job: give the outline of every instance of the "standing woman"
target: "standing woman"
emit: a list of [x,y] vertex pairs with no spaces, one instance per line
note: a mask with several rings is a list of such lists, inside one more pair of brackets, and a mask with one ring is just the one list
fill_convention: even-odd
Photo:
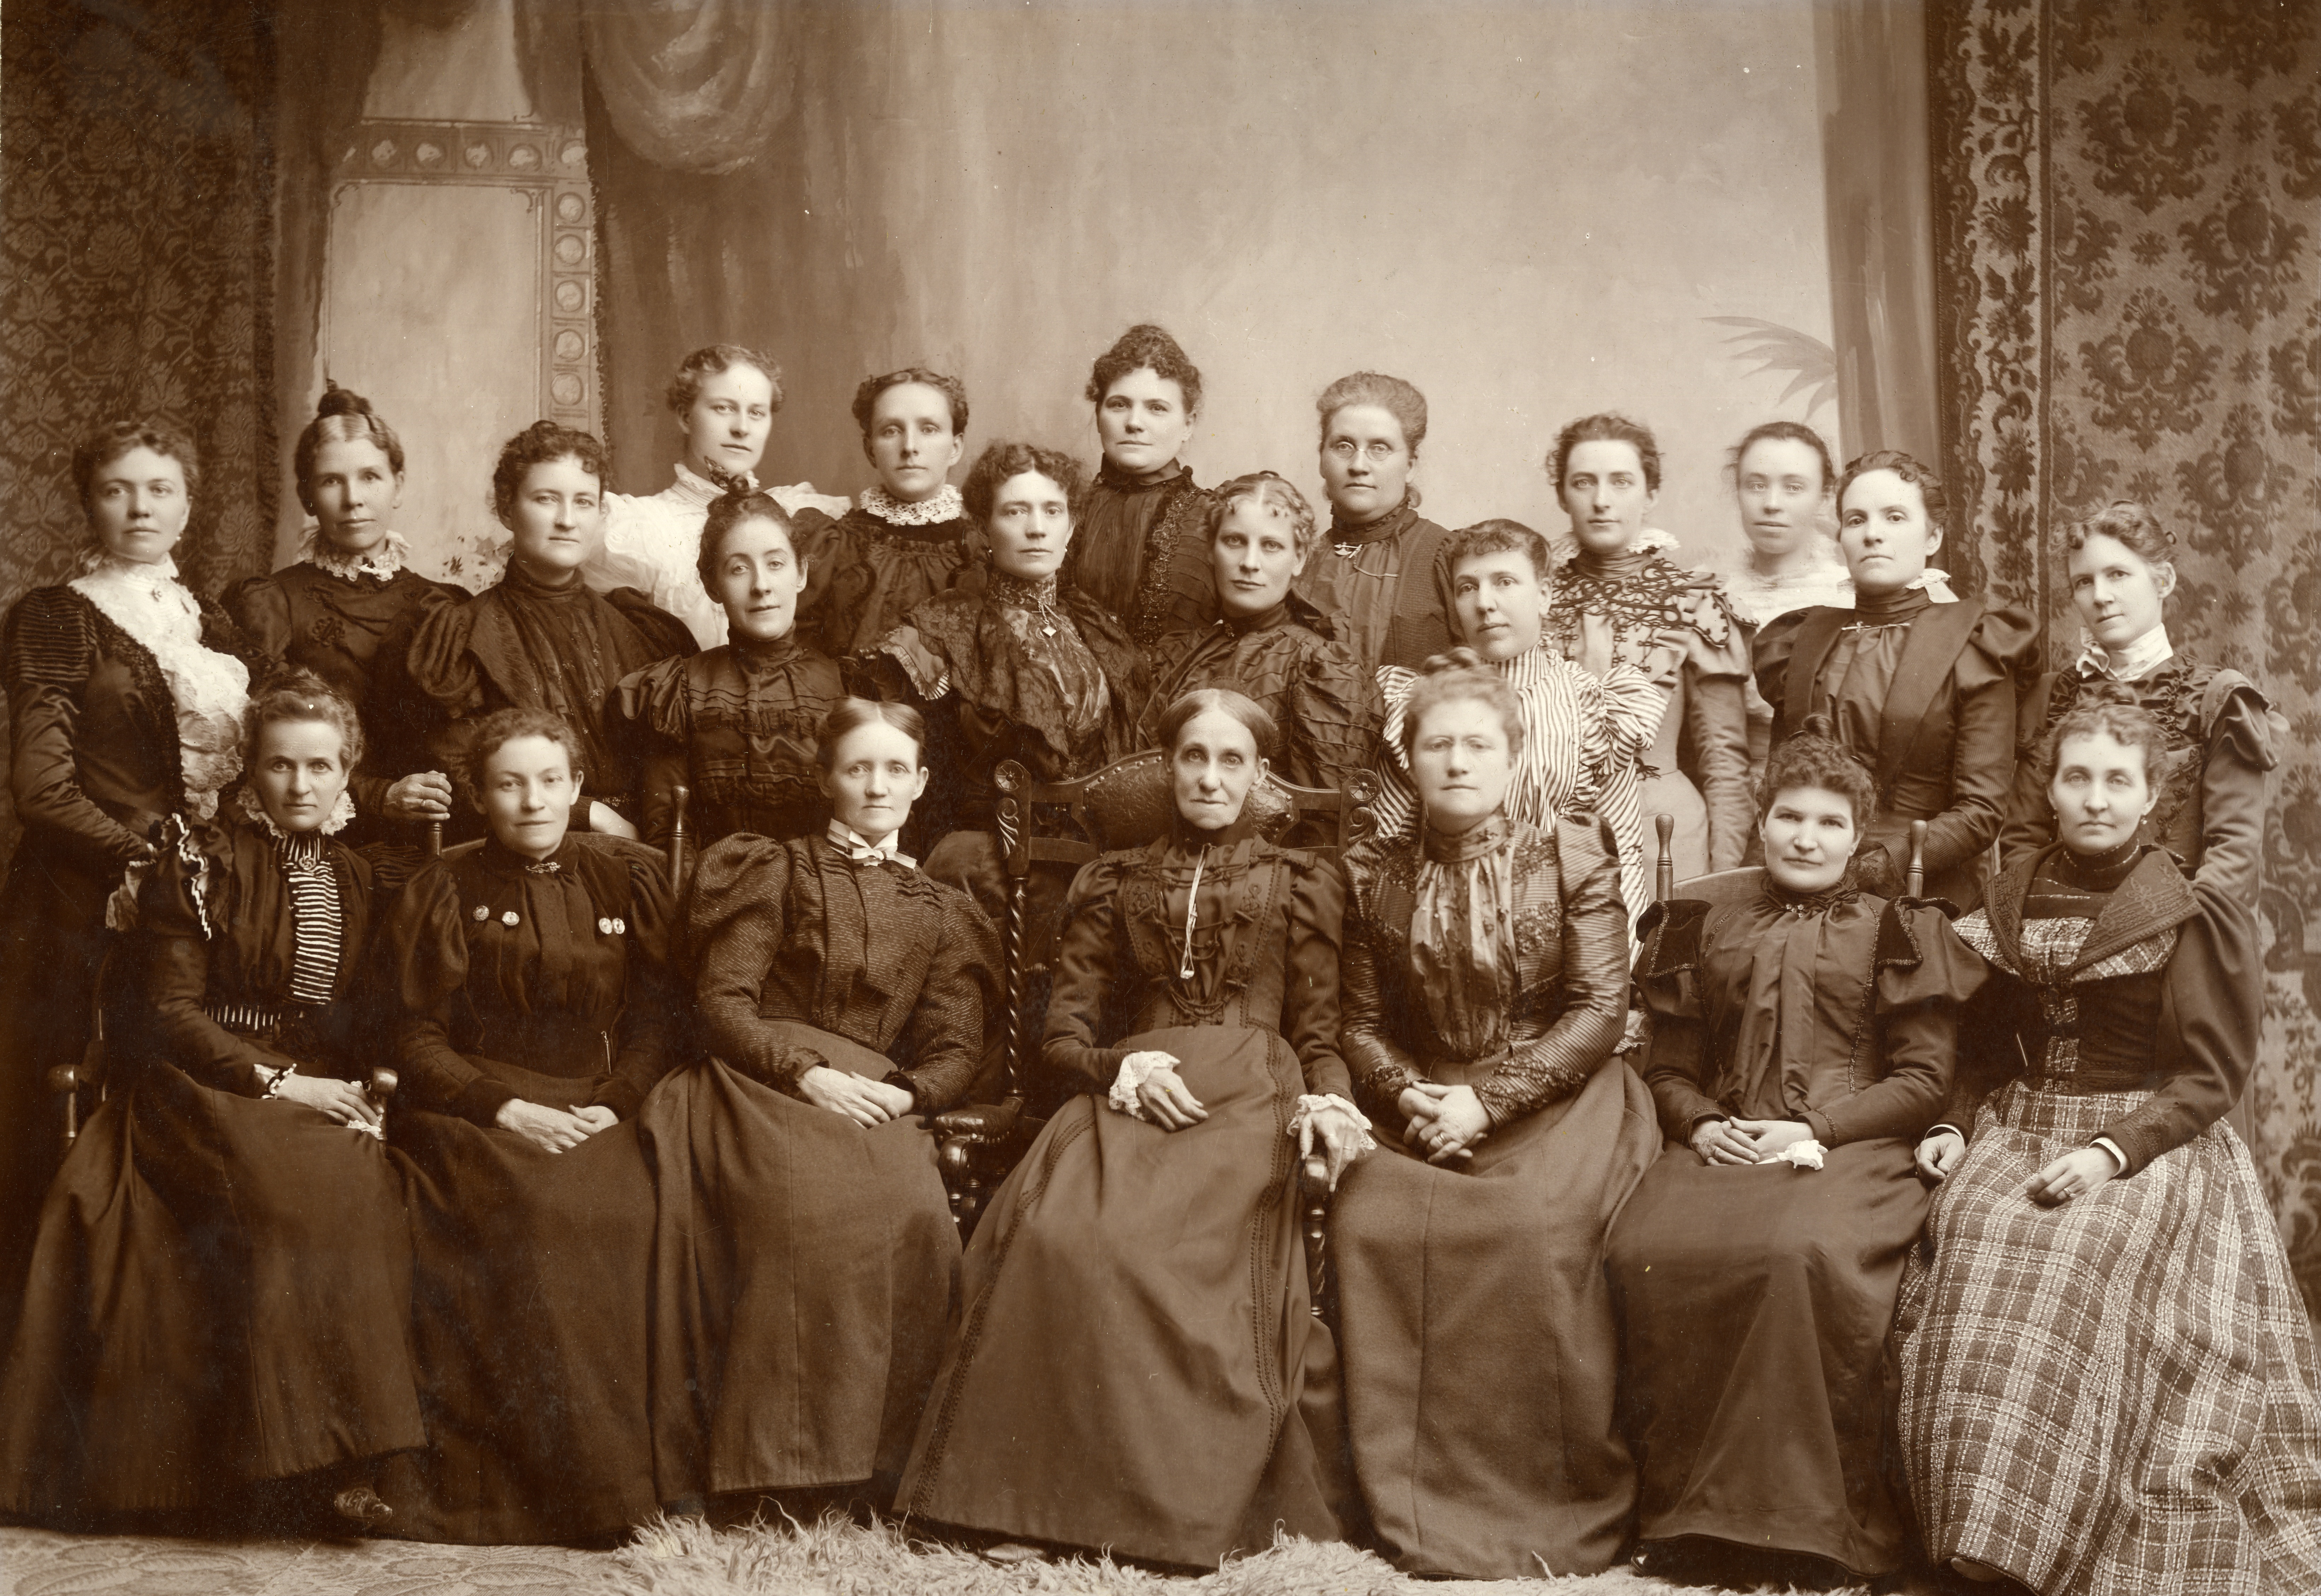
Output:
[[556,717],[533,708],[487,716],[475,730],[462,776],[490,834],[422,868],[398,895],[385,928],[396,1053],[404,1077],[390,1130],[414,1163],[414,1338],[430,1449],[382,1472],[389,1533],[464,1543],[553,1542],[618,1533],[658,1510],[647,1371],[656,1189],[634,1118],[652,1086],[677,1061],[681,1023],[669,962],[670,900],[660,860],[635,844],[568,831],[584,776],[578,738]]
[[2060,841],[2015,857],[1958,933],[1997,968],[1992,995],[1968,1016],[1949,1112],[1919,1145],[1919,1167],[1940,1185],[1901,1308],[1901,1436],[1918,1519],[1930,1557],[1975,1579],[2009,1578],[2044,1596],[2148,1591],[2261,1593],[2321,1589],[2321,1381],[2307,1317],[2253,1163],[2224,1117],[2244,1087],[2256,1057],[2264,1000],[2255,907],[2229,879],[2186,878],[2167,852],[2138,838],[2156,803],[2170,736],[2120,684],[2095,684],[2052,728],[2040,766]]
[[1319,469],[1333,514],[1326,544],[1299,575],[1298,592],[1333,621],[1340,634],[1371,671],[1388,665],[1413,670],[1452,643],[1448,579],[1439,560],[1446,529],[1418,515],[1419,492],[1409,481],[1427,431],[1426,400],[1417,388],[1397,378],[1365,370],[1339,378],[1316,401],[1320,424]]
[[23,830],[0,898],[0,1324],[23,1278],[23,1254],[56,1155],[58,1127],[41,1081],[50,1065],[81,1058],[105,943],[105,904],[132,862],[153,859],[163,819],[175,813],[206,820],[216,813],[218,791],[241,770],[241,716],[247,701],[252,652],[223,611],[179,583],[173,556],[200,479],[193,446],[171,429],[141,421],[111,424],[86,436],[73,455],[74,481],[94,537],[79,578],[29,592],[8,611],[0,657],[9,709],[13,802]]
[[799,508],[795,518],[800,552],[814,565],[818,603],[802,621],[806,643],[825,654],[842,656],[871,649],[918,603],[948,588],[980,549],[979,533],[947,475],[960,461],[969,410],[966,390],[959,378],[916,366],[865,378],[853,397],[852,414],[861,432],[863,451],[879,477],[854,507],[834,521],[819,508]]
[[[2066,534],[2069,593],[2089,638],[2071,669],[2048,677],[2039,689],[2043,738],[2099,682],[2122,683],[2163,729],[2168,754],[2155,784],[2158,798],[2140,835],[2168,849],[2197,874],[2253,906],[2259,900],[2266,775],[2275,765],[2271,713],[2262,693],[2241,672],[2204,663],[2172,648],[2164,622],[2164,603],[2174,588],[2173,535],[2141,505],[2121,500]],[[2017,762],[2015,787],[1998,841],[2000,869],[2055,840],[2055,822],[2034,754]]]
[[1201,375],[1171,335],[1154,324],[1139,324],[1129,329],[1095,363],[1087,388],[1102,448],[1102,465],[1080,507],[1079,531],[1065,576],[1123,624],[1139,648],[1151,649],[1167,631],[1205,627],[1216,615],[1206,537],[1210,501],[1180,459],[1201,408]]
[[689,940],[701,949],[697,1005],[712,1056],[673,1077],[649,1102],[641,1123],[660,1190],[652,1376],[663,1500],[866,1482],[873,1507],[890,1504],[957,1308],[960,1244],[924,1117],[959,1103],[978,1068],[999,976],[997,935],[966,894],[926,877],[896,845],[912,804],[927,783],[922,716],[909,707],[846,699],[823,727],[819,759],[832,817],[824,834],[782,841],[735,835],[705,852],[688,898]]
[[1383,709],[1374,675],[1336,635],[1333,623],[1291,588],[1294,580],[1315,553],[1318,537],[1312,510],[1294,487],[1275,473],[1263,471],[1226,481],[1212,495],[1206,533],[1219,619],[1202,629],[1172,632],[1157,645],[1152,659],[1153,692],[1136,740],[1144,746],[1157,743],[1157,717],[1187,692],[1207,687],[1238,691],[1259,704],[1285,733],[1276,771],[1292,783],[1333,789],[1375,762]]
[[2014,779],[2016,679],[2027,671],[2034,638],[2026,618],[2013,611],[1988,611],[1977,601],[1943,602],[1929,588],[1941,582],[1927,562],[1943,542],[1946,502],[1934,473],[1905,453],[1881,451],[1851,461],[1839,483],[1840,539],[1856,589],[1854,607],[1798,610],[1777,619],[1758,638],[1756,680],[1774,713],[1775,745],[1815,713],[1830,716],[1838,740],[1872,768],[1880,803],[1856,862],[1864,885],[1882,897],[1901,892],[1909,822],[1928,821],[1925,856],[1928,894],[1970,908],[1981,898],[1983,853],[1995,839]]
[[1363,1107],[1386,1132],[1384,1150],[1352,1171],[1332,1214],[1352,1459],[1383,1552],[1405,1573],[1493,1580],[1601,1571],[1620,1550],[1634,1497],[1634,1467],[1613,1425],[1617,1343],[1602,1263],[1606,1227],[1658,1150],[1650,1096],[1614,1052],[1628,1009],[1628,944],[1616,846],[1600,820],[1581,811],[1543,829],[1508,819],[1502,805],[1525,733],[1516,692],[1464,650],[1431,663],[1405,706],[1405,752],[1423,807],[1416,834],[1362,843],[1349,853],[1343,1044]]
[[1679,879],[1740,864],[1752,830],[1744,688],[1751,668],[1750,640],[1716,577],[1679,568],[1668,557],[1675,541],[1644,524],[1662,479],[1660,451],[1650,429],[1621,415],[1597,414],[1569,423],[1559,433],[1547,465],[1570,524],[1572,544],[1555,572],[1547,630],[1549,646],[1599,676],[1619,661],[1641,666],[1672,637],[1686,648],[1673,696],[1643,764],[1648,772],[1641,797],[1641,812],[1675,816],[1673,845]]
[[356,1081],[370,1062],[375,1021],[364,982],[374,921],[370,866],[338,837],[353,811],[346,795],[363,738],[353,707],[311,672],[295,669],[268,681],[248,707],[244,781],[216,821],[170,824],[168,843],[139,896],[141,965],[154,1045],[135,1072],[122,1071],[74,1146],[45,1208],[29,1300],[0,1384],[0,1510],[91,1515],[174,1509],[246,1510],[294,1524],[340,1495],[341,1509],[367,1521],[378,1504],[369,1478],[380,1457],[424,1444],[409,1333],[411,1252],[402,1174],[380,1141],[380,1113]]
[[405,453],[396,432],[361,397],[332,383],[297,442],[294,456],[299,502],[316,521],[297,561],[269,575],[247,579],[226,591],[223,606],[269,659],[312,670],[354,707],[365,725],[363,768],[353,773],[350,788],[358,817],[352,841],[387,840],[397,832],[378,823],[423,824],[450,816],[452,794],[448,775],[429,766],[424,716],[414,716],[410,696],[380,680],[387,672],[401,670],[412,632],[423,617],[470,596],[463,588],[423,577],[405,564],[410,546],[389,524],[404,486]]
[[720,601],[731,641],[697,653],[668,658],[621,679],[612,716],[642,751],[635,807],[643,840],[666,851],[676,817],[674,789],[681,783],[691,790],[687,833],[704,845],[740,831],[776,839],[815,834],[828,816],[813,751],[823,721],[844,695],[839,666],[798,638],[796,606],[810,573],[796,549],[792,520],[770,495],[738,487],[712,503],[703,531],[697,570],[699,584]]
[[628,587],[600,595],[583,580],[580,565],[595,547],[603,524],[604,449],[595,435],[542,420],[506,442],[496,465],[493,485],[496,514],[514,536],[509,563],[499,582],[474,598],[435,609],[415,628],[405,673],[426,703],[436,729],[431,744],[446,769],[467,764],[464,745],[478,718],[509,707],[541,710],[564,722],[578,743],[575,769],[592,783],[576,817],[584,828],[635,838],[636,760],[606,714],[616,683],[657,661],[695,652],[694,637],[683,623]]
[[1309,1307],[1294,1182],[1300,1152],[1322,1145],[1333,1180],[1370,1144],[1337,1049],[1341,877],[1326,861],[1255,838],[1243,807],[1274,743],[1271,720],[1242,695],[1205,689],[1179,699],[1161,723],[1176,809],[1170,832],[1144,848],[1103,854],[1079,873],[1043,1041],[1043,1064],[1076,1088],[1001,1188],[978,1227],[966,1260],[966,1312],[941,1371],[896,1505],[904,1513],[1002,1535],[1213,1569],[1228,1553],[1269,1547],[1277,1526],[1315,1539],[1338,1539],[1340,1426],[1329,1331]]
[[[1907,1512],[1889,1486],[1886,1343],[1906,1257],[1921,1231],[1929,1197],[1913,1165],[1916,1142],[1940,1113],[1950,1087],[1960,1012],[1988,974],[1934,905],[1888,901],[1861,889],[1852,854],[1875,798],[1869,771],[1812,722],[1771,760],[1760,820],[1766,875],[1761,894],[1718,908],[1680,898],[1655,908],[1636,978],[1654,1021],[1645,1076],[1668,1144],[1614,1225],[1606,1260],[1623,1327],[1623,1413],[1640,1461],[1637,1533],[1657,1567],[1668,1543],[1700,1537],[1734,1549],[1813,1557],[1872,1580],[1898,1568],[1907,1542]],[[1810,1143],[1819,1161],[1799,1167],[1783,1154]]]

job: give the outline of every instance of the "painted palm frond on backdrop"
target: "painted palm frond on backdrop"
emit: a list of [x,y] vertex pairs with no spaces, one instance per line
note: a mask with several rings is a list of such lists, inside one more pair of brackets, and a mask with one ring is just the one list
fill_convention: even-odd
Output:
[[1779,397],[1783,401],[1810,388],[1809,412],[1834,402],[1837,395],[1837,365],[1833,346],[1803,332],[1757,318],[1743,316],[1713,316],[1702,318],[1712,324],[1741,329],[1724,341],[1736,347],[1733,359],[1758,360],[1749,375],[1769,372],[1789,373],[1791,379]]

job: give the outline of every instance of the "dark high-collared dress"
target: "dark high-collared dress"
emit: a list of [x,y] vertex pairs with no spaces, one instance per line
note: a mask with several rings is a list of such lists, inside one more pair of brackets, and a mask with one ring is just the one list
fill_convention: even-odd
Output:
[[852,508],[834,519],[815,507],[801,508],[794,516],[796,552],[808,562],[810,588],[797,623],[807,645],[835,659],[871,649],[915,606],[979,569],[978,557],[984,546],[979,527],[966,515],[957,489],[945,487],[934,498],[915,505],[895,500],[875,486]]
[[1334,518],[1326,537],[1294,583],[1296,591],[1333,621],[1336,634],[1371,672],[1388,665],[1418,670],[1428,658],[1446,651],[1454,643],[1450,619],[1454,611],[1442,550],[1449,531],[1420,515],[1415,499],[1408,499],[1379,519],[1356,527]]
[[1074,518],[1074,534],[1062,577],[1087,594],[1106,613],[1115,617],[1138,647],[1150,650],[1170,631],[1201,628],[1218,614],[1207,538],[1207,520],[1214,496],[1195,482],[1188,468],[1177,461],[1149,474],[1124,471],[1104,461]]

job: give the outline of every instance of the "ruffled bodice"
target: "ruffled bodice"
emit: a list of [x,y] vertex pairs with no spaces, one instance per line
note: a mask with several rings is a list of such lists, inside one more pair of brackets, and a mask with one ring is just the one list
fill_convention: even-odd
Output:
[[1151,473],[1126,473],[1106,461],[1075,515],[1073,536],[1064,571],[1065,580],[1088,593],[1105,611],[1119,617],[1136,645],[1150,650],[1169,631],[1206,626],[1217,612],[1206,531],[1212,496],[1195,483],[1188,469],[1177,463]]
[[241,713],[248,701],[250,671],[242,658],[208,645],[202,604],[177,581],[173,561],[138,564],[101,555],[89,571],[67,585],[150,652],[167,683],[174,706],[185,807],[197,818],[214,815],[218,792],[241,773]]

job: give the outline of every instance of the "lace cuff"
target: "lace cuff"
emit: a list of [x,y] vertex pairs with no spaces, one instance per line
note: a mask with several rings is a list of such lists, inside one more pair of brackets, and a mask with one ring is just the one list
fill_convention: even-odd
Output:
[[1153,1073],[1175,1068],[1178,1061],[1172,1054],[1154,1050],[1131,1053],[1123,1059],[1108,1096],[1110,1107],[1140,1120],[1148,1118],[1139,1094],[1142,1086]]
[[1360,1127],[1357,1152],[1365,1153],[1376,1150],[1377,1143],[1371,1134],[1372,1123],[1352,1102],[1336,1094],[1303,1094],[1297,1099],[1287,1133],[1291,1139],[1299,1141],[1302,1146],[1315,1117],[1325,1108],[1336,1108],[1350,1116]]
[[262,1064],[253,1065],[265,1083],[264,1090],[259,1094],[261,1101],[278,1097],[283,1085],[296,1072],[295,1064],[277,1069]]

